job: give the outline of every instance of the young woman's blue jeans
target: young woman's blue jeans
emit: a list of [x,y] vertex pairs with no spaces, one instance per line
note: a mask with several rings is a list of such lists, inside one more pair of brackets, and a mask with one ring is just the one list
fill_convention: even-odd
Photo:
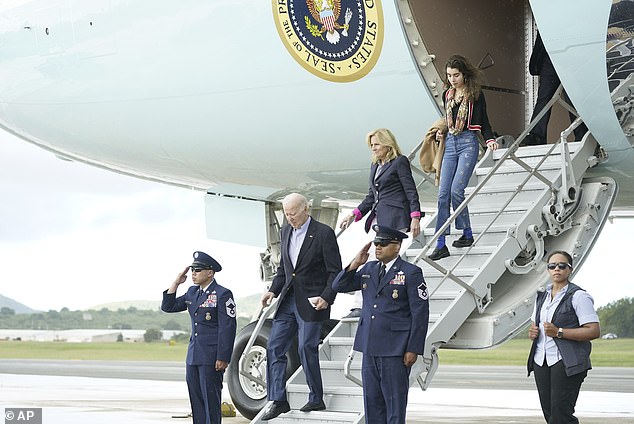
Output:
[[[477,132],[466,130],[457,135],[447,134],[445,142],[445,149],[441,169],[438,198],[438,210],[436,224],[436,232],[446,222],[450,215],[450,203],[455,211],[465,199],[465,189],[471,177],[478,159],[479,144]],[[464,230],[471,227],[468,208],[464,208],[455,221],[455,228]],[[444,233],[449,234],[450,226]]]

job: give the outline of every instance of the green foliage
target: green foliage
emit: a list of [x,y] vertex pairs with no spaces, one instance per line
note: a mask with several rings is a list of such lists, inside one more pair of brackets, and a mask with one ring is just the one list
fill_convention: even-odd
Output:
[[15,315],[15,311],[12,308],[8,307],[4,307],[0,308],[0,316],[10,316]]
[[144,341],[147,343],[159,341],[161,341],[162,337],[162,331],[158,329],[154,328],[148,328],[144,334]]
[[305,20],[306,26],[309,31],[314,37],[318,37],[322,39],[323,41],[323,37],[319,28],[317,25],[312,24],[308,16],[305,16]]
[[0,328],[7,329],[65,330],[74,329],[137,329],[158,328],[162,330],[175,329],[186,330],[190,328],[190,319],[186,312],[168,314],[157,310],[144,310],[132,307],[113,311],[103,308],[99,310],[73,311],[63,308],[59,311],[52,311],[27,314],[5,314],[0,311]]
[[181,343],[188,344],[189,342],[190,337],[190,333],[182,333],[178,334],[175,334],[170,340],[175,342],[177,343]]
[[168,330],[175,330],[182,331],[183,329],[181,323],[173,319],[167,321],[163,327],[163,329]]
[[[189,335],[184,335],[175,342],[171,343],[82,343],[0,341],[0,359],[55,359],[78,360],[96,360],[183,361],[186,355]],[[472,365],[500,365],[525,366],[530,348],[530,341],[526,338],[511,340],[496,348],[481,350],[462,350],[440,349],[439,356],[441,364]],[[593,346],[591,357],[593,367],[615,366],[622,367],[634,367],[634,339],[619,339],[612,340],[596,340],[592,342]]]
[[612,302],[605,306],[598,308],[597,312],[599,316],[602,334],[610,333],[614,333],[618,335],[618,337],[634,337],[634,298],[629,298],[625,297],[616,301]]
[[[518,338],[510,340],[502,345],[494,348],[478,350],[439,349],[440,364],[467,365],[525,365],[530,351],[531,342],[525,334],[524,338]],[[634,367],[634,339],[619,339],[610,340],[597,339],[592,341],[592,347],[591,360],[594,367],[608,366],[613,367]]]
[[127,360],[134,361],[176,361],[181,362],[185,360],[188,343],[171,345],[167,343],[115,343],[111,342],[87,343],[41,342],[0,341],[0,359],[51,359],[74,360],[103,360],[108,361],[112,360],[119,361]]

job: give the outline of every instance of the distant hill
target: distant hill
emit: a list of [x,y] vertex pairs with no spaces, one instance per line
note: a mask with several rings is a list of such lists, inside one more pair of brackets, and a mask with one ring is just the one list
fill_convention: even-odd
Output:
[[[71,311],[67,308],[63,308],[59,311],[51,310],[45,312],[39,311],[16,314],[10,305],[11,312],[4,310],[0,311],[0,328],[9,330],[18,329],[39,330],[110,329],[128,330],[133,329],[142,330],[153,329],[183,331],[187,332],[191,327],[189,314],[185,311],[178,313],[166,313],[159,310],[159,301],[132,301],[109,303],[98,305],[88,309]],[[242,328],[250,322],[252,316],[258,309],[260,293],[243,298],[236,299],[238,311],[238,329]],[[12,306],[23,306],[13,301]]]
[[[154,300],[129,300],[116,302],[112,302],[100,304],[83,309],[86,310],[99,310],[106,309],[112,311],[116,311],[122,309],[127,310],[131,307],[141,310],[145,310],[158,311],[161,303],[161,298]],[[243,298],[236,299],[238,306],[238,311],[240,316],[250,317],[257,309],[260,302],[261,294],[257,293]],[[16,314],[31,313],[36,313],[41,311],[33,309],[19,302],[0,294],[0,307],[8,307],[14,310]]]
[[160,298],[156,300],[130,300],[117,302],[113,302],[96,305],[86,309],[91,310],[96,310],[107,309],[111,311],[116,311],[120,309],[126,310],[131,307],[133,307],[139,310],[152,310],[156,311],[160,309],[161,300]]
[[5,307],[11,308],[16,314],[34,313],[39,311],[31,308],[19,302],[7,297],[0,294],[0,308]]
[[[147,310],[156,311],[160,309],[161,299],[155,300],[132,300],[100,304],[85,309],[88,310],[97,310],[106,309],[112,311],[116,311],[120,309],[127,310],[131,307],[141,310]],[[236,298],[237,308],[239,316],[251,318],[250,317],[257,311],[262,294],[258,293],[242,298]]]

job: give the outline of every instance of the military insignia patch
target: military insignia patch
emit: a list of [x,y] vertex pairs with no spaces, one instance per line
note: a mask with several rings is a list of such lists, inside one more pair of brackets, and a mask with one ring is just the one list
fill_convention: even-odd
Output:
[[226,312],[229,317],[235,318],[236,316],[236,305],[232,298],[229,298],[226,303]]
[[423,282],[417,287],[418,295],[422,300],[428,300],[428,296],[429,298],[427,287],[425,282]]
[[316,76],[333,82],[349,82],[357,80],[369,73],[376,63],[380,55],[383,42],[384,24],[380,0],[272,0],[273,12],[278,33],[284,45],[294,59],[303,67]]

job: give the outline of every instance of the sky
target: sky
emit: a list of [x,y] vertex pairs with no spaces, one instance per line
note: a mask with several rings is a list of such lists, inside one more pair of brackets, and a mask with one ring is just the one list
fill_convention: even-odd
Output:
[[[217,276],[219,283],[230,287],[236,298],[263,292],[264,286],[259,277],[259,248],[206,239],[204,193],[122,175],[79,163],[60,160],[52,154],[4,132],[0,133],[0,293],[37,310],[84,309],[110,302],[133,300],[156,300],[158,307],[163,292],[183,268],[191,263],[193,250],[204,250],[222,263],[223,269]],[[590,292],[597,307],[626,296],[634,298],[634,283],[628,263],[632,260],[628,243],[634,235],[634,219],[616,219],[613,224],[607,223],[592,253],[575,278],[575,282]],[[343,262],[348,264],[358,247],[348,242],[342,249]]]
[[206,239],[203,193],[122,175],[79,163],[60,160],[51,153],[18,139],[7,133],[0,133],[0,289],[1,294],[39,310],[59,309],[65,307],[75,310],[115,301],[161,299],[161,293],[191,261],[194,250],[203,250],[215,257],[225,269],[217,274],[218,281],[231,287],[236,298],[263,291],[263,285],[259,278],[259,249]]

